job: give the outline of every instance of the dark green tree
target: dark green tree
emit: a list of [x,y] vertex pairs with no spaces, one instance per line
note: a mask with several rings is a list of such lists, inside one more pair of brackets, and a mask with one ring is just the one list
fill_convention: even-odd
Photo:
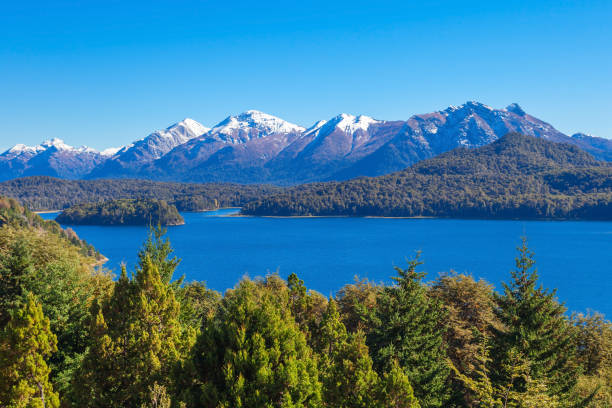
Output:
[[439,301],[427,294],[427,289],[422,283],[425,274],[416,270],[421,263],[417,257],[410,261],[407,269],[396,268],[398,275],[393,278],[395,284],[383,290],[378,299],[371,330],[368,335],[368,341],[376,369],[380,373],[392,369],[393,362],[397,361],[406,374],[422,407],[443,407],[448,397],[447,380],[450,372],[443,340],[446,329],[444,322],[446,315]]
[[0,328],[5,326],[10,318],[9,311],[13,309],[22,298],[24,291],[33,275],[33,263],[30,249],[24,240],[19,239],[13,244],[9,253],[3,256],[0,251]]
[[[511,272],[512,280],[507,284],[503,284],[503,294],[495,296],[498,306],[495,312],[505,329],[495,331],[495,338],[493,362],[501,362],[507,360],[507,353],[511,350],[528,362],[528,370],[524,376],[532,382],[545,382],[549,394],[565,398],[576,384],[579,372],[579,367],[574,357],[575,353],[574,343],[575,333],[565,314],[566,308],[556,300],[555,291],[549,292],[538,285],[538,275],[532,252],[528,248],[527,243],[524,238],[516,261],[516,269]],[[508,377],[493,363],[493,374],[496,384],[508,382]],[[524,380],[519,379],[515,386],[517,392],[526,391],[529,384]]]

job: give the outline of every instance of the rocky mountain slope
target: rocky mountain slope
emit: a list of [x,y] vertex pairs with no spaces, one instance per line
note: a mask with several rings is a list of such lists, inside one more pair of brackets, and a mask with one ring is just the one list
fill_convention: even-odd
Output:
[[458,147],[474,148],[486,145],[513,131],[551,141],[573,144],[602,160],[612,161],[612,140],[582,134],[566,135],[547,123],[527,113],[515,103],[501,110],[477,102],[468,102],[460,106],[453,106],[441,111],[413,116],[406,120],[379,120],[364,116],[341,114],[330,119],[319,121],[308,129],[255,110],[228,117],[210,130],[189,118],[121,149],[113,154],[96,152],[86,148],[52,148],[51,144],[64,145],[56,141],[33,147],[19,145],[0,155],[0,180],[28,175],[48,175],[65,178],[141,178],[170,181],[296,184],[306,182],[348,179],[361,176],[378,176],[402,169],[412,164]]

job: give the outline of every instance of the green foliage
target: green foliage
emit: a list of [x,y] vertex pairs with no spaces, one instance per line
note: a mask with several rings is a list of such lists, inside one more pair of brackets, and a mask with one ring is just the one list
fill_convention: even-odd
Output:
[[194,350],[194,366],[197,374],[197,382],[194,388],[192,406],[202,406],[235,408],[246,407],[316,407],[321,405],[321,386],[315,361],[305,339],[289,310],[287,291],[243,279],[237,288],[227,293],[215,317],[204,325]]
[[67,180],[43,176],[35,176],[16,179],[0,183],[0,195],[16,198],[31,210],[61,210],[78,204],[137,198],[163,200],[176,207],[180,211],[197,211],[212,210],[225,207],[239,207],[249,201],[282,191],[282,188],[268,185],[243,185],[227,183],[213,183],[199,184],[159,182],[145,180],[125,179],[91,180]]
[[323,396],[324,406],[341,408],[346,406],[370,408],[377,405],[382,394],[378,392],[379,381],[377,373],[372,369],[372,361],[365,343],[365,336],[360,332],[353,335],[347,334],[346,329],[340,319],[335,300],[330,300],[316,335],[316,350],[320,356],[320,369],[323,386]]
[[380,381],[379,400],[381,403],[380,407],[407,408],[420,408],[421,406],[415,397],[408,377],[404,369],[402,369],[396,361],[392,361],[390,372],[384,374],[381,383]]
[[352,333],[358,331],[362,331],[367,334],[370,327],[368,323],[371,312],[376,309],[376,305],[377,299],[383,287],[382,285],[376,285],[366,280],[360,280],[355,277],[355,282],[344,286],[339,290],[336,297],[343,321],[348,331]]
[[216,291],[207,288],[205,282],[189,282],[183,286],[176,288],[176,295],[181,307],[180,321],[185,325],[199,329],[205,321],[212,318],[216,313],[222,298],[220,293]]
[[[276,275],[255,281],[245,279],[222,296],[201,282],[187,283],[173,278],[178,262],[161,226],[152,230],[138,255],[139,263],[131,279],[125,270],[114,284],[106,272],[95,269],[98,258],[76,237],[20,207],[14,200],[0,200],[0,407],[42,407],[41,390],[47,407],[70,407],[216,407],[382,407],[605,408],[612,406],[612,324],[599,314],[566,316],[565,308],[555,299],[555,293],[539,287],[533,257],[524,242],[509,283],[497,295],[490,284],[464,275],[444,274],[431,285],[425,285],[418,258],[410,261],[407,269],[398,269],[392,287],[359,280],[344,287],[328,301],[292,273],[286,282]],[[565,157],[554,148],[547,153],[553,161],[566,160],[581,163],[570,151]],[[472,164],[456,171],[467,172]],[[533,164],[546,167],[547,161]]]
[[172,280],[173,275],[176,268],[180,263],[180,259],[176,257],[170,257],[174,251],[168,238],[164,238],[167,231],[158,225],[150,227],[147,239],[138,254],[138,269],[142,270],[147,260],[154,264],[158,269],[161,278],[163,282],[168,283]]
[[152,199],[123,199],[98,203],[84,204],[79,204],[64,210],[56,219],[58,223],[77,225],[178,225],[184,224],[184,220],[175,206],[169,204],[162,200]]
[[327,307],[327,301],[322,295],[317,292],[307,289],[303,282],[294,272],[288,276],[287,283],[290,309],[294,318],[306,336],[309,345],[312,345],[312,334],[317,328]]
[[190,337],[195,333],[183,330],[178,321],[179,305],[169,284],[162,280],[157,266],[147,257],[132,279],[128,278],[124,268],[121,276],[115,285],[112,296],[100,307],[94,307],[92,311],[93,323],[91,329],[89,350],[83,361],[80,371],[75,376],[75,405],[83,407],[139,407],[148,400],[149,389],[156,383],[167,388],[173,387],[171,374],[174,368],[187,353],[192,341]]
[[246,204],[242,209],[243,214],[289,216],[317,215],[374,216],[405,217],[428,216],[463,218],[487,218],[612,219],[612,165],[594,160],[590,155],[571,145],[560,144],[517,134],[510,134],[495,142],[476,149],[460,148],[420,162],[402,171],[373,178],[364,177],[342,182],[315,183],[302,185]]
[[50,328],[57,338],[58,350],[48,361],[51,371],[51,380],[56,391],[63,395],[68,389],[71,376],[86,348],[88,331],[88,309],[93,299],[106,293],[111,283],[110,277],[104,272],[93,269],[98,259],[89,257],[80,241],[76,242],[65,235],[56,223],[47,223],[17,206],[13,208],[15,217],[7,217],[8,222],[0,228],[0,315],[0,327],[6,323],[7,311],[24,300],[25,293],[32,292],[42,304],[44,314],[50,321]]
[[[565,308],[556,300],[554,291],[550,293],[537,286],[538,276],[533,255],[528,248],[525,239],[519,250],[519,255],[516,259],[516,269],[511,273],[512,279],[509,284],[504,284],[504,294],[496,296],[498,305],[497,314],[505,329],[496,331],[495,360],[499,362],[510,359],[521,359],[526,367],[518,385],[512,382],[519,392],[529,392],[529,384],[528,380],[546,384],[548,395],[566,397],[577,383],[579,368],[574,358],[576,350],[573,346],[575,339],[575,333],[565,315]],[[495,382],[499,384],[509,382],[508,374],[494,365],[496,371]],[[507,356],[511,351],[515,356]]]
[[50,369],[45,361],[53,352],[57,351],[57,343],[55,335],[50,330],[49,320],[44,316],[41,306],[32,294],[27,294],[22,306],[16,306],[9,321],[0,332],[0,406],[15,408],[59,408],[59,399],[49,380]]
[[489,376],[489,345],[491,341],[491,328],[501,328],[501,323],[497,320],[494,311],[493,289],[491,285],[482,280],[476,281],[470,276],[459,274],[443,274],[434,283],[431,289],[430,294],[441,301],[447,315],[446,321],[448,329],[444,339],[447,346],[447,353],[453,374],[450,385],[452,390],[451,403],[456,406],[489,406],[492,400],[492,386]]
[[376,367],[379,372],[391,369],[395,360],[406,372],[422,407],[443,407],[448,397],[446,383],[450,371],[447,364],[446,347],[443,340],[446,329],[444,323],[446,315],[439,301],[428,295],[427,290],[421,282],[425,274],[416,270],[421,263],[417,258],[410,261],[407,269],[396,268],[398,276],[394,277],[395,285],[384,289],[379,297],[371,329],[368,336],[368,341]]

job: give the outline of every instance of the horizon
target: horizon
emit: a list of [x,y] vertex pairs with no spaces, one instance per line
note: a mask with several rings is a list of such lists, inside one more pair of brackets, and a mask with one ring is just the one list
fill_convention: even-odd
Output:
[[612,4],[604,1],[568,2],[541,1],[536,4],[518,0],[503,3],[434,1],[423,5],[394,1],[379,5],[363,2],[313,2],[287,5],[280,2],[216,4],[193,2],[80,2],[64,1],[5,4],[0,20],[0,72],[3,88],[0,116],[4,126],[0,138],[0,151],[19,143],[33,145],[57,137],[74,146],[86,145],[98,150],[125,145],[189,116],[209,128],[228,115],[255,109],[307,127],[319,119],[328,119],[342,112],[387,120],[402,119],[475,100],[500,109],[516,101],[530,114],[547,122],[567,135],[579,132],[612,139],[612,125],[609,121],[612,56],[604,51],[612,41],[612,28],[608,25]]

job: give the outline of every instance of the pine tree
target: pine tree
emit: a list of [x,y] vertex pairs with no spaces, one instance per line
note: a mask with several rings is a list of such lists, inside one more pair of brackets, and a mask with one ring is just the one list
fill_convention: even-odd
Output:
[[205,324],[194,349],[194,362],[198,383],[192,394],[192,406],[236,408],[249,407],[320,407],[321,386],[315,361],[304,335],[299,329],[290,311],[286,288],[278,290],[245,279],[233,290],[227,293],[215,318]]
[[179,304],[175,299],[173,290],[166,281],[162,280],[157,267],[146,257],[133,279],[129,279],[124,267],[120,277],[116,283],[111,298],[100,307],[93,307],[92,312],[91,344],[89,350],[75,379],[75,398],[77,405],[85,407],[139,407],[148,400],[149,390],[155,383],[168,389],[172,387],[172,370],[186,354],[194,333],[184,332],[178,322]]
[[450,373],[443,341],[445,330],[444,320],[445,314],[438,300],[429,296],[422,282],[425,273],[415,271],[422,263],[416,258],[410,261],[407,269],[396,268],[398,276],[394,277],[395,285],[384,289],[378,299],[372,328],[368,336],[368,342],[376,368],[379,373],[390,370],[396,360],[404,370],[422,407],[426,408],[443,406],[448,397],[447,380]]
[[50,370],[45,360],[57,350],[55,335],[50,331],[49,321],[43,314],[41,306],[32,294],[28,294],[22,307],[15,310],[9,321],[0,334],[0,406],[4,407],[25,408],[59,408],[59,399],[49,380]]
[[[505,330],[497,330],[494,349],[496,362],[503,361],[508,350],[515,350],[529,362],[529,372],[526,374],[532,381],[546,383],[550,395],[566,397],[576,383],[578,375],[578,368],[574,358],[575,350],[573,346],[575,333],[565,315],[566,308],[555,299],[555,291],[548,292],[538,285],[538,275],[532,253],[528,248],[526,240],[524,239],[516,261],[516,270],[512,271],[511,283],[503,285],[504,293],[496,296],[498,306],[497,311],[498,319],[505,325]],[[508,381],[503,375],[499,375],[499,367],[493,366],[497,373],[495,379],[497,383]],[[527,391],[527,386],[525,382],[519,390]]]

